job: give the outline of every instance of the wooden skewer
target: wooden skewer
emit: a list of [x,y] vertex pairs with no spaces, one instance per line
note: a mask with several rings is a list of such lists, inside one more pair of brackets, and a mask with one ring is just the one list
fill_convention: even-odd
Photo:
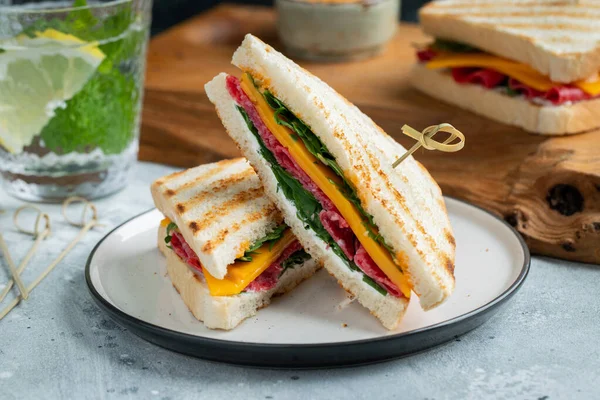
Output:
[[7,293],[11,286],[10,282],[15,282],[18,288],[23,299],[27,299],[29,294],[28,290],[23,283],[21,279],[18,271],[12,259],[5,241],[4,240],[2,234],[0,234],[0,249],[4,255],[4,256],[9,268],[9,270],[12,276],[12,279],[7,286],[8,287],[4,289]]
[[[405,124],[402,128],[402,133],[418,141],[409,150],[391,165],[394,169],[408,157],[421,147],[422,147],[428,150],[437,150],[445,152],[457,152],[464,148],[465,142],[465,138],[464,134],[455,128],[451,124],[443,123],[442,124],[430,126],[420,132]],[[433,137],[440,131],[450,133],[450,136],[443,142],[434,141]],[[459,142],[449,144],[457,138]]]
[[[42,272],[34,282],[29,285],[27,289],[31,292],[35,288],[39,285],[44,278],[51,272],[83,237],[86,233],[96,225],[97,220],[92,220],[85,225],[80,231],[78,235],[69,244],[53,262]],[[19,304],[21,300],[21,296],[17,296],[5,309],[0,312],[0,320],[2,320],[15,306]]]
[[[51,231],[50,218],[46,213],[41,212],[37,207],[30,205],[26,205],[16,210],[13,219],[15,225],[19,231],[35,236],[35,242],[23,259],[16,270],[18,279],[11,279],[0,294],[0,304],[10,291],[15,282],[19,288],[19,282],[23,285],[21,281],[20,276],[28,264],[31,258],[38,248],[40,243],[50,235]],[[39,212],[38,213],[33,231],[26,230],[21,227],[18,222],[18,216],[24,209],[33,209]],[[40,231],[40,223],[43,219],[45,222],[45,228]],[[25,289],[29,292],[28,288]],[[22,295],[23,292],[20,290]]]
[[[68,198],[63,204],[62,211],[64,217],[69,224],[82,227],[78,234],[66,247],[59,255],[26,289],[29,293],[40,284],[46,276],[53,271],[53,270],[85,235],[88,231],[97,226],[99,226],[97,218],[97,210],[95,206],[84,198],[76,197]],[[77,201],[85,203],[81,221],[73,221],[68,218],[66,212],[66,208],[72,203]],[[17,296],[14,300],[7,305],[0,313],[0,321],[15,307],[20,303],[22,296]],[[90,221],[86,222],[85,220],[87,209],[91,209],[92,213],[92,217]],[[49,229],[49,219],[48,221],[48,231]]]

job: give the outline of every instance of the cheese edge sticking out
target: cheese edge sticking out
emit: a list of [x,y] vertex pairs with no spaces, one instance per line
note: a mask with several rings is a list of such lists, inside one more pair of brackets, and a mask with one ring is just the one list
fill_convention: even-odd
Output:
[[[432,60],[425,63],[426,68],[431,69],[471,67],[476,68],[487,68],[495,70],[519,81],[539,91],[547,91],[554,87],[561,86],[565,84],[557,84],[528,65],[509,60],[489,54],[474,54],[448,53],[444,52]],[[595,81],[583,80],[571,83],[588,94],[594,96],[600,94],[600,78]]]
[[276,138],[290,153],[302,169],[329,198],[338,209],[360,242],[376,264],[393,283],[397,285],[406,298],[410,298],[411,288],[408,280],[393,260],[391,254],[380,244],[373,239],[364,225],[363,218],[354,205],[341,192],[338,184],[330,182],[340,182],[340,178],[332,171],[315,158],[306,148],[302,140],[295,140],[292,133],[287,127],[277,124],[274,112],[254,85],[249,74],[243,73],[241,81],[241,87],[244,92],[254,104],[262,120]]
[[229,266],[227,275],[221,280],[214,278],[207,270],[203,268],[204,276],[212,296],[226,296],[235,295],[240,293],[263,272],[273,264],[281,255],[289,245],[291,245],[296,239],[288,227],[281,238],[275,244],[266,243],[261,246],[252,257],[252,261],[248,262],[241,261],[237,261]]
[[[202,266],[202,271],[211,296],[227,296],[236,295],[240,293],[275,261],[279,258],[286,248],[296,240],[290,229],[288,227],[284,232],[282,236],[275,244],[265,243],[258,249],[251,262],[237,261],[228,266],[228,274],[221,280],[215,278]],[[168,226],[171,222],[169,218],[165,218],[159,224],[164,227]]]

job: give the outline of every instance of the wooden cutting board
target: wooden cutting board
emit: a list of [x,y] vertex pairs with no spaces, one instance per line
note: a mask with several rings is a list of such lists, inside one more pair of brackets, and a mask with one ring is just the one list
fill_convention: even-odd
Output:
[[[494,122],[428,97],[409,87],[407,74],[415,59],[411,43],[427,41],[416,26],[403,24],[384,54],[371,60],[336,64],[300,63],[353,102],[391,135],[406,146],[412,145],[412,141],[401,134],[400,127],[406,123],[418,129],[443,122],[451,123],[464,132],[467,138],[465,149],[459,153],[449,154],[419,150],[415,155],[430,171],[447,195],[458,197],[492,211],[517,228],[525,238],[533,253],[586,262],[600,264],[600,131],[569,137],[550,138],[529,134],[519,129]],[[230,63],[231,55],[246,33],[251,33],[280,49],[275,29],[275,13],[269,8],[222,5],[156,37],[150,43],[142,127],[140,159],[186,167],[239,155],[239,151],[226,134],[204,92],[203,85],[219,72],[240,73]]]

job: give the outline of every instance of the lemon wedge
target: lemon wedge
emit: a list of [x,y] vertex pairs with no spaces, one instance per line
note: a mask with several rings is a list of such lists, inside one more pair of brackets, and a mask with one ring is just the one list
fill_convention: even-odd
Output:
[[66,102],[78,93],[89,80],[105,58],[105,54],[100,50],[97,43],[84,41],[72,35],[63,33],[54,29],[48,29],[42,32],[36,32],[34,38],[22,34],[5,42],[0,42],[0,77],[0,145],[12,153],[19,153],[33,141],[55,114],[56,109],[66,107]]

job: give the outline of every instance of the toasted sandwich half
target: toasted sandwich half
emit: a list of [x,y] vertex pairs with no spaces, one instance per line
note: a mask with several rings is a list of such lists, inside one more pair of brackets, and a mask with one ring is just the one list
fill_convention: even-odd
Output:
[[419,63],[414,67],[410,81],[418,89],[434,97],[504,123],[518,126],[530,132],[549,135],[572,134],[591,130],[600,127],[600,25],[600,7],[598,2],[593,0],[566,1],[550,0],[517,1],[513,0],[451,0],[432,2],[420,9],[419,16],[424,32],[434,37],[434,42],[418,51]]
[[248,35],[233,56],[233,63],[243,71],[240,78],[222,73],[204,87],[229,134],[258,173],[267,193],[282,212],[285,220],[308,253],[325,267],[332,276],[389,329],[395,328],[403,316],[412,290],[418,295],[423,309],[430,309],[442,303],[453,292],[455,244],[440,189],[424,167],[410,157],[395,171],[390,164],[406,151],[357,108],[319,79],[252,35]]
[[158,230],[158,247],[167,259],[167,270],[171,281],[194,316],[209,328],[228,330],[235,328],[241,321],[256,314],[257,310],[268,305],[272,296],[289,291],[316,271],[317,265],[303,249],[290,230],[283,222],[283,218],[273,203],[265,196],[258,177],[246,160],[239,158],[200,166],[166,176],[155,181],[150,188],[156,206],[165,216]]

